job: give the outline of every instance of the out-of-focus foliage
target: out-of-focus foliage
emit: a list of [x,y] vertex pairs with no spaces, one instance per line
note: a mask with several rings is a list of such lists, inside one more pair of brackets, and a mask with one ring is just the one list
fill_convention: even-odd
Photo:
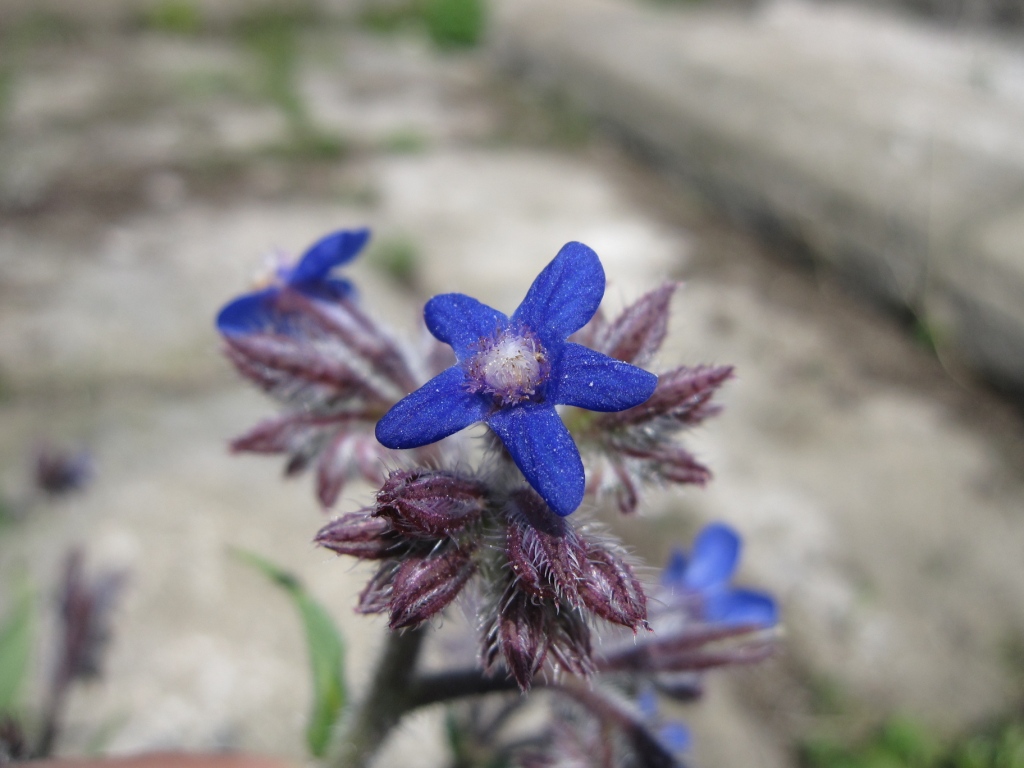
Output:
[[24,588],[0,626],[0,715],[10,714],[17,709],[19,702],[19,695],[28,672],[32,646],[32,627],[33,605],[30,592]]
[[369,7],[361,15],[361,22],[368,28],[378,32],[390,32],[412,26],[424,26],[434,44],[443,49],[470,48],[481,42],[485,30],[486,12],[484,0],[409,0],[405,2],[385,3]]
[[197,4],[191,0],[164,0],[150,8],[145,18],[146,26],[154,30],[183,35],[194,35],[201,30],[203,23],[202,14]]
[[926,729],[902,718],[892,718],[859,744],[845,746],[829,739],[811,740],[801,748],[800,763],[805,768],[1024,768],[1024,716],[1018,715],[1009,720],[975,730],[951,741],[944,741]]
[[483,35],[485,23],[485,12],[483,0],[426,0],[424,15],[431,38],[441,48],[471,47],[479,43]]

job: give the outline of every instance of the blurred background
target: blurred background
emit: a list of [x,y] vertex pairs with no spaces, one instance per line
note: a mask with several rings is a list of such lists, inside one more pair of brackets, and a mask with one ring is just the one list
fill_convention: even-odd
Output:
[[[88,604],[103,618],[83,667],[89,680],[67,695],[56,752],[73,755],[165,749],[250,750],[301,760],[310,692],[301,627],[287,598],[228,551],[247,548],[298,574],[344,629],[352,684],[363,685],[385,624],[351,611],[367,572],[311,546],[324,517],[307,476],[285,481],[277,459],[227,455],[227,441],[274,412],[274,405],[239,381],[221,355],[212,320],[219,306],[248,288],[273,254],[297,254],[330,229],[370,225],[370,250],[349,268],[370,311],[413,340],[423,300],[454,289],[511,312],[539,271],[568,239],[590,244],[606,264],[610,313],[668,278],[684,280],[662,365],[732,363],[739,374],[724,390],[725,412],[691,436],[689,447],[716,472],[708,488],[654,495],[636,520],[596,510],[650,566],[643,575],[653,581],[672,544],[686,544],[703,522],[724,518],[745,534],[743,582],[771,590],[781,599],[786,634],[777,657],[757,667],[712,675],[703,703],[679,710],[694,731],[694,765],[1024,767],[1024,5],[1018,0],[807,1],[803,0],[97,0],[76,3],[0,0],[0,651],[0,706],[38,729],[48,713],[70,605]],[[446,765],[439,713],[426,712],[404,725],[381,764]],[[357,509],[374,489],[351,484],[334,511]]]

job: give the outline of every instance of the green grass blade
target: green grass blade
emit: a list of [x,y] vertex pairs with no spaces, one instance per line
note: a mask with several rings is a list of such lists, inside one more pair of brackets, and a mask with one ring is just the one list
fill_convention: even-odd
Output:
[[33,601],[30,590],[26,588],[22,591],[0,629],[0,714],[9,714],[17,709],[20,691],[28,674],[32,645]]
[[311,668],[314,697],[312,709],[306,734],[308,747],[314,757],[323,757],[329,746],[332,731],[346,704],[346,687],[344,675],[344,643],[332,620],[323,607],[310,596],[296,577],[254,553],[234,549],[234,554],[242,561],[256,568],[289,594],[300,615],[306,636]]

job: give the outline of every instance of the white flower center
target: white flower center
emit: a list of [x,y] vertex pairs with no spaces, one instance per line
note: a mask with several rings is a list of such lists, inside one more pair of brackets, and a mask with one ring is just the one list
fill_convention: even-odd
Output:
[[479,351],[469,363],[470,388],[474,391],[489,392],[498,396],[504,404],[519,402],[535,395],[539,386],[549,377],[549,367],[545,352],[538,339],[528,330],[517,332],[507,329],[493,339],[486,340],[481,345]]
[[497,344],[483,355],[481,361],[482,376],[485,383],[496,391],[507,391],[518,390],[525,393],[534,389],[540,382],[540,363],[536,348],[524,338],[501,338]]

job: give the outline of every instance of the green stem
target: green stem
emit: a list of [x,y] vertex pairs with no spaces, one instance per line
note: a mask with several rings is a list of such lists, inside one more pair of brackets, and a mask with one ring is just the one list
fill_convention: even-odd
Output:
[[390,731],[413,705],[411,684],[426,630],[421,627],[403,632],[391,632],[366,695],[346,725],[336,753],[330,763],[335,768],[363,768],[368,765]]

